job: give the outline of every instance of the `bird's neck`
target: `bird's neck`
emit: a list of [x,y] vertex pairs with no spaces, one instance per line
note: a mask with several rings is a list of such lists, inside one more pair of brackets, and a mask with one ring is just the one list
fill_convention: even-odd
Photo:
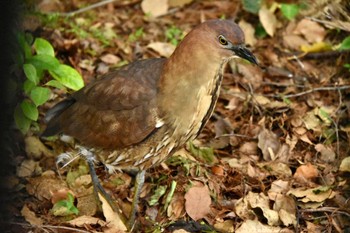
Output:
[[226,61],[222,60],[217,57],[207,54],[199,48],[191,48],[186,51],[182,51],[182,47],[178,47],[174,54],[169,58],[165,64],[159,85],[158,100],[160,115],[165,121],[171,129],[175,137],[181,136],[184,141],[195,138],[200,130],[209,118],[213,110],[219,94],[223,69]]

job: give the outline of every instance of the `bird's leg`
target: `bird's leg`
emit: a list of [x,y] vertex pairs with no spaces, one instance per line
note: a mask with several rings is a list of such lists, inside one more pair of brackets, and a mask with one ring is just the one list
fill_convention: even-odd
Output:
[[114,212],[118,213],[119,216],[123,223],[126,225],[127,222],[125,218],[121,213],[111,197],[105,190],[99,181],[98,177],[95,170],[94,165],[95,156],[91,151],[84,149],[81,153],[85,159],[88,164],[89,168],[89,172],[92,180],[94,195],[98,204],[98,205],[101,210],[101,204],[100,199],[98,195],[100,193],[108,203]]
[[127,223],[127,227],[128,229],[132,229],[134,227],[135,217],[138,205],[139,199],[140,194],[144,183],[145,177],[145,170],[142,170],[137,173],[135,181],[135,191],[132,204],[131,211],[129,217],[129,219]]

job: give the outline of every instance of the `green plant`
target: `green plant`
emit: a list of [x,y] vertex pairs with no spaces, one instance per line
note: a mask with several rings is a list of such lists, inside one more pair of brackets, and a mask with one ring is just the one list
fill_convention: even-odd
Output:
[[[15,121],[17,126],[23,134],[27,133],[31,125],[35,123],[38,119],[39,115],[38,107],[48,101],[51,96],[51,90],[45,86],[50,86],[55,88],[62,89],[68,88],[74,90],[78,90],[84,86],[83,80],[80,74],[73,68],[65,64],[61,64],[55,56],[54,50],[51,44],[47,40],[40,38],[36,38],[31,46],[33,39],[30,35],[20,34],[18,36],[18,41],[22,52],[18,59],[18,65],[23,71],[26,78],[22,86],[22,90],[25,96],[22,102],[17,105],[14,113]],[[44,77],[47,72],[53,79],[45,83],[44,82]]]
[[[350,50],[350,36],[349,36],[345,38],[340,44],[338,48],[338,50]],[[345,65],[344,63],[344,67],[348,69],[349,73],[350,71],[350,63],[346,63]]]
[[142,27],[138,29],[134,32],[135,33],[130,34],[128,38],[128,41],[133,42],[139,39],[140,38],[142,38],[144,34],[143,28]]
[[[271,1],[263,0],[242,0],[243,9],[249,12],[260,16],[259,14],[262,7],[262,6],[266,6],[270,12],[274,14],[279,11],[276,10],[279,9],[281,13],[285,18],[289,20],[293,20],[298,14],[300,10],[303,6],[299,4],[295,4],[279,3],[275,1],[274,0],[271,4]],[[256,28],[255,33],[256,37],[262,38],[268,35],[262,23],[259,23]]]
[[51,212],[56,216],[68,216],[73,214],[77,215],[79,214],[79,210],[75,207],[74,202],[74,196],[70,193],[68,191],[67,198],[68,199],[63,199],[54,204],[53,209],[52,207]]
[[179,41],[183,39],[184,35],[182,31],[178,28],[174,26],[172,26],[165,31],[165,35],[168,41],[170,41],[170,43],[176,46],[179,42]]

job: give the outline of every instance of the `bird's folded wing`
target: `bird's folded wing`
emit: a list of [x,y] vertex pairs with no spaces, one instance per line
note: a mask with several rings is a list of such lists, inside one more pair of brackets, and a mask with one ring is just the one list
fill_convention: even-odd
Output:
[[135,144],[143,140],[156,129],[157,117],[156,97],[157,85],[165,59],[149,59],[135,62],[123,67],[104,76],[77,92],[67,99],[53,107],[48,113],[48,124],[43,136],[47,136],[62,132],[72,136],[88,146],[116,149],[121,148]]

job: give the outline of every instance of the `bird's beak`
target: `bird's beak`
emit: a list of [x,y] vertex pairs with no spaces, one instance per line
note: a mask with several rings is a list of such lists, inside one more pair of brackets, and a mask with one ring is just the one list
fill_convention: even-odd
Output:
[[236,45],[238,46],[233,46],[231,50],[238,56],[256,65],[258,65],[256,57],[253,55],[251,51],[242,45]]

